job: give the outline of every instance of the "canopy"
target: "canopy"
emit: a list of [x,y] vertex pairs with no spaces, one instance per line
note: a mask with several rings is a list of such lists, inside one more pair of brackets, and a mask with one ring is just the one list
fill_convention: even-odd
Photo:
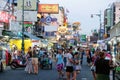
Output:
[[41,39],[37,37],[32,34],[25,32],[24,31],[24,35],[28,37],[33,40],[39,40]]

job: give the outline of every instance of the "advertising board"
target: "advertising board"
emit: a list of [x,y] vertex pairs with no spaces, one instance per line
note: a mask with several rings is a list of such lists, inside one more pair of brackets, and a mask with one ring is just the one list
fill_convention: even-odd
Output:
[[45,13],[56,13],[56,15],[59,11],[59,5],[57,4],[39,4],[38,7],[38,12]]

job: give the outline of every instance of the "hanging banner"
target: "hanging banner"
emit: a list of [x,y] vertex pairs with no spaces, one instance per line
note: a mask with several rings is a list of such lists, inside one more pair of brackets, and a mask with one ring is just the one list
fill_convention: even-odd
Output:
[[[37,0],[24,0],[24,10],[37,10]],[[22,10],[23,0],[19,0],[17,1],[18,5],[17,6],[18,10]]]

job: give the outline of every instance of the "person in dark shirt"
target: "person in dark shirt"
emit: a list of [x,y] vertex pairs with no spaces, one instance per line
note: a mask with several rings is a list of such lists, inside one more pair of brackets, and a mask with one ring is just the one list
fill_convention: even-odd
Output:
[[105,57],[105,53],[103,52],[99,52],[99,57],[101,57],[97,60],[96,60],[95,64],[96,68],[96,80],[110,80],[109,78],[110,68],[111,70],[110,64],[111,60],[106,60]]

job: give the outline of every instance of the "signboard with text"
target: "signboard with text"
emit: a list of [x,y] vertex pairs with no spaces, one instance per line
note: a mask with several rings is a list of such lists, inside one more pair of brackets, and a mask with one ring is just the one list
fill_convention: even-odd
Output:
[[0,22],[10,23],[9,22],[10,18],[11,20],[15,20],[15,16],[11,15],[8,13],[4,11],[0,11]]
[[[37,0],[24,0],[24,10],[37,10]],[[18,8],[17,6],[18,10],[22,10],[23,0],[17,0],[18,6],[17,4]]]
[[[37,11],[24,11],[24,21],[37,21]],[[16,13],[17,19],[17,21],[22,21],[22,10],[18,10]]]
[[56,15],[59,11],[59,5],[57,4],[39,4],[38,7],[38,12],[45,13],[56,13]]

